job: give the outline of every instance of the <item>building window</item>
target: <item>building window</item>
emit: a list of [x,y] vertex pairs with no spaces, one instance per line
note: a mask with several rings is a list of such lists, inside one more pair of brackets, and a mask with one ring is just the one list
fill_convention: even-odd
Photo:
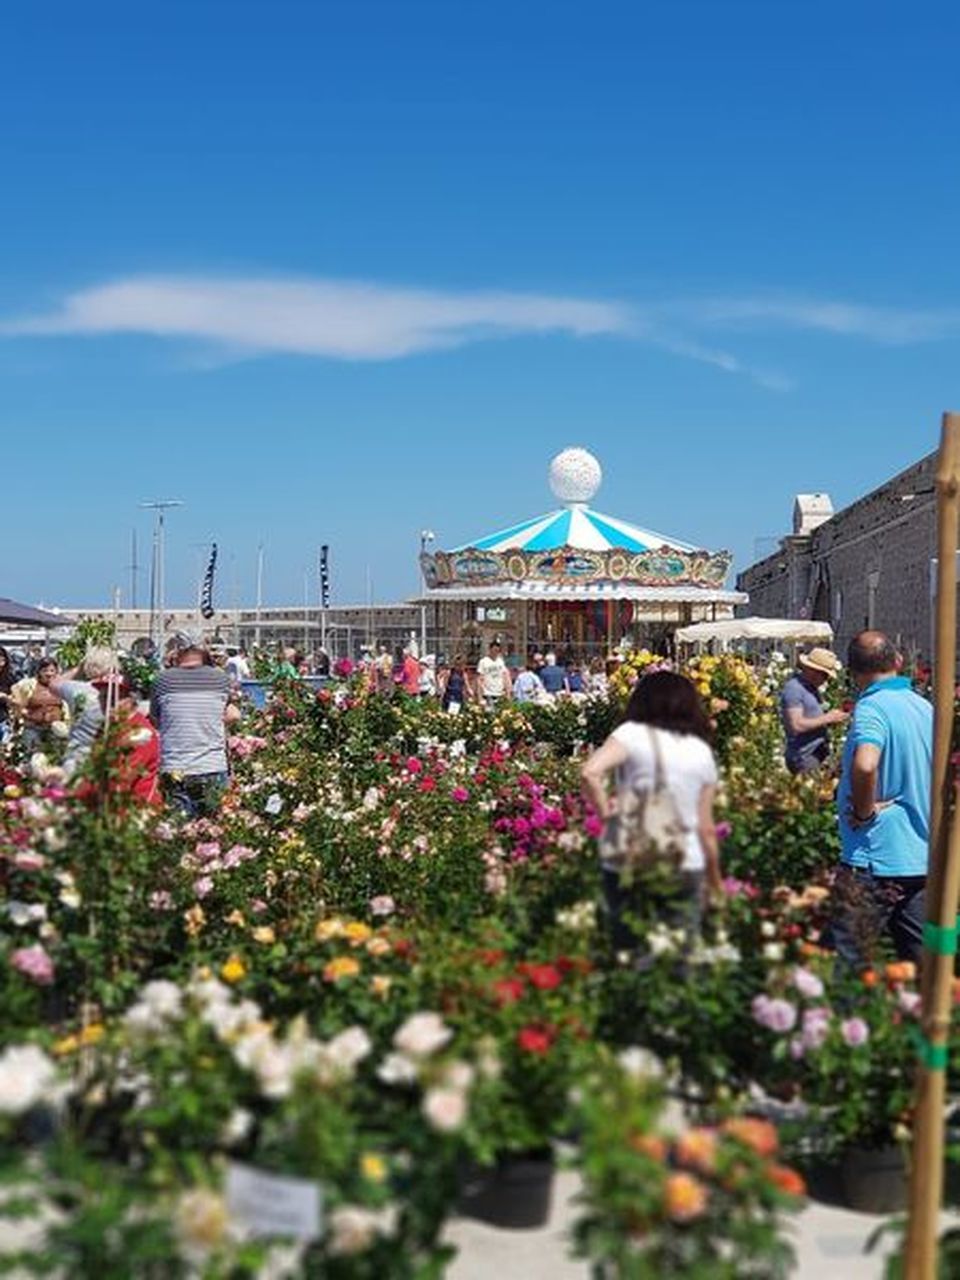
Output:
[[842,589],[838,587],[834,589],[833,612],[833,625],[835,630],[838,629],[841,623],[843,614],[843,596]]

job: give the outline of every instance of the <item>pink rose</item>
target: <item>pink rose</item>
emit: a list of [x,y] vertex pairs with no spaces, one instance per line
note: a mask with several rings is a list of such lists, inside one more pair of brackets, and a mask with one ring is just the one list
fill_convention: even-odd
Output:
[[394,899],[389,895],[382,894],[374,896],[369,903],[370,912],[374,916],[387,916],[393,913],[396,909]]
[[46,859],[43,855],[31,850],[23,850],[16,853],[14,857],[14,865],[18,870],[27,871],[38,871],[43,869],[46,864]]
[[864,1019],[857,1017],[844,1020],[841,1024],[841,1033],[846,1044],[851,1047],[858,1047],[864,1045],[869,1039],[869,1028]]
[[603,822],[595,812],[587,815],[584,821],[584,830],[587,836],[594,838],[598,838],[602,833],[603,829]]
[[470,798],[470,794],[468,790],[461,786],[454,788],[451,794],[451,799],[455,802],[462,804],[468,802]]
[[13,968],[39,985],[48,985],[53,982],[55,970],[52,960],[43,947],[38,944],[30,947],[18,949],[11,953],[10,961]]
[[818,999],[823,996],[824,988],[822,981],[807,969],[798,967],[794,969],[792,977],[793,984],[798,992],[805,997]]
[[753,1016],[762,1025],[771,1030],[782,1033],[792,1030],[797,1020],[797,1010],[795,1006],[787,1001],[779,998],[770,999],[764,996],[756,998],[753,1003]]
[[202,899],[208,895],[212,890],[214,886],[212,877],[206,876],[198,879],[194,884],[194,891],[197,897]]

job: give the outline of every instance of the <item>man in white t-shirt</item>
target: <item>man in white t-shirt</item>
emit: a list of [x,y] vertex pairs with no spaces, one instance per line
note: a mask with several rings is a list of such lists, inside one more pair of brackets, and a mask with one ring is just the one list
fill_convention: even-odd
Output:
[[487,707],[495,707],[501,700],[510,696],[512,687],[509,670],[503,658],[500,644],[495,641],[490,644],[488,654],[478,662],[477,670],[480,696]]

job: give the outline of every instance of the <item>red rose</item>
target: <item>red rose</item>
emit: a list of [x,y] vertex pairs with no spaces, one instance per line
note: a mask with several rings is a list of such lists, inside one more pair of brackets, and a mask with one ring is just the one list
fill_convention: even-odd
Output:
[[423,778],[418,789],[422,792],[433,792],[436,788],[436,779],[428,775],[427,777]]
[[517,1044],[523,1051],[542,1055],[548,1052],[553,1042],[553,1028],[529,1025],[521,1029],[517,1035]]
[[550,964],[524,966],[524,971],[530,982],[540,990],[551,990],[557,987],[562,982],[562,974],[558,968]]
[[494,982],[493,989],[498,1004],[502,1006],[513,1003],[522,998],[525,988],[523,981],[517,978],[512,979],[502,979]]

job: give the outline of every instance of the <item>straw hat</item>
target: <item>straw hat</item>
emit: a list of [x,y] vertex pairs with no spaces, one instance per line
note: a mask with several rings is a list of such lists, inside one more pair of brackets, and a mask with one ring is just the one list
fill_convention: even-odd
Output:
[[799,655],[798,660],[799,665],[805,668],[823,673],[832,678],[842,670],[842,664],[833,652],[827,649],[817,647],[812,649],[808,653]]

